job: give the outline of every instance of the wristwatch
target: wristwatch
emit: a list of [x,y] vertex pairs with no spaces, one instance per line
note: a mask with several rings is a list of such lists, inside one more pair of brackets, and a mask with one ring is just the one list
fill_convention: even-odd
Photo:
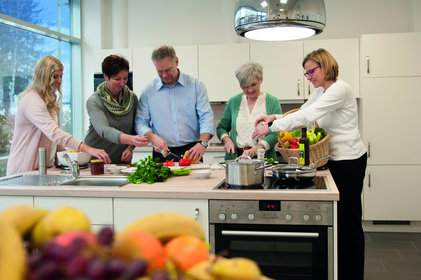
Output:
[[208,142],[201,140],[203,141],[200,141],[196,142],[202,144],[206,149],[208,146]]

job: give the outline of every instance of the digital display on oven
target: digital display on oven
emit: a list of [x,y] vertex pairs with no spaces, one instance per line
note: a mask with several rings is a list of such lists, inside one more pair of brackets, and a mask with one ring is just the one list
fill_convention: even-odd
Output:
[[259,202],[259,211],[281,211],[281,203],[280,201],[266,200],[262,200],[260,201]]

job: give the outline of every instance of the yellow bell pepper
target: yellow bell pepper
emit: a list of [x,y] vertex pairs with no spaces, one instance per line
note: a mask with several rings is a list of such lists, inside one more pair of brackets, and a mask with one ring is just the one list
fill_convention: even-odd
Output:
[[284,142],[284,144],[287,140],[288,141],[293,138],[290,132],[286,131],[282,131],[278,133],[278,140]]
[[[187,154],[189,150],[186,150],[182,158],[185,159],[187,159]],[[199,162],[199,159],[196,159],[191,163],[196,164]]]

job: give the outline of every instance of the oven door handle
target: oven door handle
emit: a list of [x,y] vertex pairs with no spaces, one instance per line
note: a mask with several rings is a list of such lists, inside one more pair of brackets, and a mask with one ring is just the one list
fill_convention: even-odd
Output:
[[252,236],[263,237],[261,236],[270,237],[290,237],[309,238],[318,238],[320,233],[316,232],[281,232],[259,231],[243,231],[227,230],[223,230],[222,229],[221,234],[227,236]]

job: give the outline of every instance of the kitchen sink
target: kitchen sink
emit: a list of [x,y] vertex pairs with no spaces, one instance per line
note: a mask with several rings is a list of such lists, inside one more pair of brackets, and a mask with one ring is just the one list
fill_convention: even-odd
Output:
[[73,179],[69,176],[53,175],[18,175],[18,176],[1,180],[0,181],[0,185],[17,186],[75,186],[116,187],[120,187],[129,183],[126,176],[82,176],[77,179]]
[[125,176],[115,177],[117,176],[81,176],[80,178],[71,180],[64,182],[60,183],[61,186],[87,186],[108,187],[120,187],[129,183],[129,182]]
[[56,186],[69,180],[71,180],[71,177],[67,176],[53,175],[19,175],[14,177],[5,179],[0,181],[0,185],[17,186]]

